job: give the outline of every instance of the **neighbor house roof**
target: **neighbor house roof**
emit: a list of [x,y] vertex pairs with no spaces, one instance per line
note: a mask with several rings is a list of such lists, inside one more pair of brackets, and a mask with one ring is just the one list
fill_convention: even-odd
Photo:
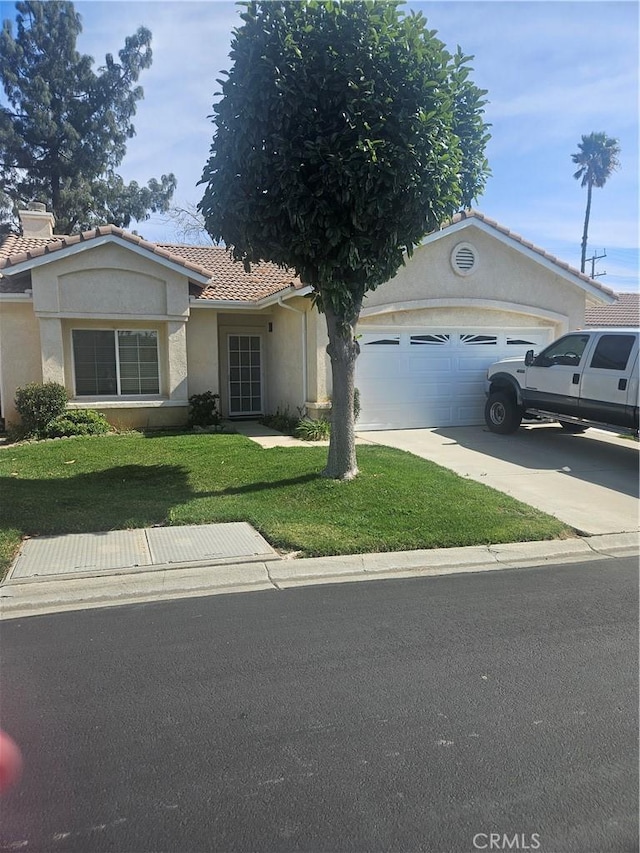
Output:
[[73,236],[55,235],[51,237],[24,237],[10,234],[0,245],[0,292],[9,293],[23,292],[29,285],[21,278],[13,282],[9,276],[10,269],[28,267],[31,261],[37,262],[61,251],[77,249],[99,238],[115,238],[184,268],[186,275],[190,272],[196,274],[198,282],[190,285],[190,294],[198,299],[228,301],[257,301],[290,289],[300,289],[304,286],[291,272],[268,263],[252,265],[251,272],[246,273],[241,262],[234,262],[225,248],[213,246],[187,246],[164,243],[153,243],[113,225],[106,225]]
[[616,293],[617,301],[610,305],[589,307],[585,312],[585,325],[593,327],[640,327],[640,294],[636,292]]

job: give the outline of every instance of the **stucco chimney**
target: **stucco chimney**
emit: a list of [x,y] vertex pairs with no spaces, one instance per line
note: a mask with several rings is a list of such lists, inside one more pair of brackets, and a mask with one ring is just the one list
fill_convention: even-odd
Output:
[[19,215],[22,225],[23,237],[29,237],[48,238],[53,237],[55,222],[54,215],[46,210],[46,205],[38,202],[30,202],[27,210],[20,210]]

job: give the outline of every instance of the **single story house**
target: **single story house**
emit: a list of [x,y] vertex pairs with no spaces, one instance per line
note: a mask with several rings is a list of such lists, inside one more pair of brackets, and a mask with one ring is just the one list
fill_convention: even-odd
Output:
[[[18,420],[14,405],[15,390],[29,382],[56,381],[67,387],[70,407],[98,409],[117,427],[162,428],[186,422],[189,395],[210,391],[219,394],[224,417],[254,417],[279,410],[318,416],[330,407],[331,379],[324,319],[313,306],[307,288],[289,272],[265,263],[247,272],[223,248],[158,244],[109,225],[70,237],[54,234],[54,218],[41,204],[33,204],[21,214],[23,234],[7,236],[0,247],[0,414],[7,424]],[[476,211],[466,211],[426,237],[394,279],[366,297],[358,328],[361,351],[355,381],[361,396],[360,429],[450,426],[482,423],[484,370],[495,360],[540,348],[563,332],[583,326],[587,309],[615,302],[615,295],[592,279]]]

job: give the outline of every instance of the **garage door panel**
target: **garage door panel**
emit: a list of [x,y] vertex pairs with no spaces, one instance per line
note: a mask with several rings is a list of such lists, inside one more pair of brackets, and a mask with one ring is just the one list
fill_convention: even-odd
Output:
[[[553,338],[550,328],[531,331],[489,329],[448,331],[426,330],[390,334],[383,332],[368,333],[361,338],[361,355],[356,364],[356,382],[361,398],[361,413],[357,428],[368,429],[438,427],[457,425],[483,424],[484,394],[484,375],[487,367],[501,358],[523,356],[528,348],[540,349]],[[374,342],[369,346],[362,346],[364,338]],[[393,345],[378,343],[389,339],[395,341]]]
[[360,391],[360,398],[361,410],[365,409],[368,415],[374,408],[384,410],[391,407],[396,408],[402,405],[412,405],[415,401],[415,395],[410,394],[403,384],[396,384],[377,390],[366,388]]
[[442,373],[450,373],[454,366],[455,359],[451,357],[433,357],[429,358],[411,358],[406,360],[406,369],[412,372],[413,375],[442,375]]
[[[376,352],[375,357],[369,357],[369,353],[367,353],[367,376],[382,378],[386,378],[396,376],[401,376],[406,374],[406,367],[397,357],[397,352],[395,358],[381,358]],[[361,353],[357,361],[364,357]]]
[[419,428],[424,426],[424,419],[426,415],[438,421],[437,425],[443,426],[449,424],[453,415],[451,406],[446,404],[431,406],[423,411],[414,404],[400,404],[393,412],[388,406],[380,406],[372,407],[368,419],[363,421],[362,417],[358,422],[357,428],[362,430],[373,429],[391,429],[398,428],[398,422],[402,423],[404,428]]

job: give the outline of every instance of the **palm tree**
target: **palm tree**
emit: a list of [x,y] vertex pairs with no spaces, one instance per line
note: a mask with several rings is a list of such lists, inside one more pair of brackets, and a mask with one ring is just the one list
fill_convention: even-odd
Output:
[[620,151],[619,140],[609,137],[603,132],[593,132],[587,136],[582,135],[578,153],[572,155],[573,162],[581,167],[573,174],[574,179],[581,180],[581,187],[587,186],[587,202],[582,240],[581,263],[581,272],[585,272],[587,241],[593,187],[603,187],[607,180],[620,164],[618,158]]

